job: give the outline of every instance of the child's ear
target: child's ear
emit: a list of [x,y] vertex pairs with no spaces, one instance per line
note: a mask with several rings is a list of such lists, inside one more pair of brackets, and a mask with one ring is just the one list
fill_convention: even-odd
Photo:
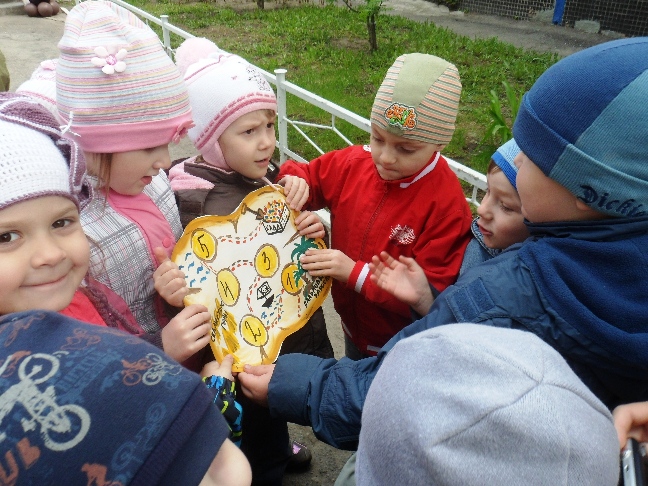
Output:
[[583,212],[583,217],[579,219],[587,220],[606,219],[613,216],[608,215],[593,208],[586,204],[582,201],[574,196],[576,200],[575,206],[578,210]]

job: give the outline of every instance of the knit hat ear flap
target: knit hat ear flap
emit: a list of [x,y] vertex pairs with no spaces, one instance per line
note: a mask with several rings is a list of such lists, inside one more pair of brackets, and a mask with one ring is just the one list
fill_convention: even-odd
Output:
[[456,119],[462,86],[457,68],[453,64],[433,55],[414,53],[400,56],[389,69],[376,95],[371,114],[371,123],[380,128],[401,137],[432,144],[447,145],[450,141],[454,132]]
[[3,182],[0,194],[0,208],[31,198],[52,195],[60,195],[69,198],[83,208],[91,196],[90,186],[85,183],[85,160],[76,143],[64,137],[53,115],[34,98],[12,93],[0,93],[0,178]]
[[83,150],[98,153],[116,153],[151,148],[178,141],[192,124],[188,97],[180,72],[165,51],[157,35],[131,12],[111,2],[97,0],[80,3],[71,10],[66,20],[64,33],[59,43],[60,56],[57,68],[57,106],[63,122],[71,126],[71,133],[78,135]]
[[[195,126],[188,131],[189,137],[206,162],[215,167],[230,171],[231,169],[225,160],[218,141],[223,132],[235,121],[244,115],[259,110],[277,111],[276,97],[272,88],[261,72],[243,58],[218,49],[214,43],[212,48],[204,50],[204,56],[188,66],[184,76],[188,91],[194,119]],[[182,64],[188,60],[181,53],[191,51],[190,47],[198,43],[199,39],[188,39],[179,48],[178,62]]]

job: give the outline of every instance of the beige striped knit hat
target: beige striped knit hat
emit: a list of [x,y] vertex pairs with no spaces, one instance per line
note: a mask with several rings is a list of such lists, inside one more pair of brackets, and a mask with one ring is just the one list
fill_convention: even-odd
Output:
[[188,94],[180,72],[165,51],[157,35],[131,12],[111,2],[98,0],[83,2],[74,7],[67,16],[63,36],[59,43],[60,55],[56,70],[57,104],[62,123],[70,125],[70,132],[79,136],[78,141],[84,151],[99,153],[114,153],[145,149],[167,144],[180,139],[192,124]]
[[372,108],[371,123],[388,132],[405,138],[433,144],[448,145],[454,132],[456,119],[462,86],[457,68],[451,63],[433,55],[417,53],[400,55],[388,71],[378,91]]

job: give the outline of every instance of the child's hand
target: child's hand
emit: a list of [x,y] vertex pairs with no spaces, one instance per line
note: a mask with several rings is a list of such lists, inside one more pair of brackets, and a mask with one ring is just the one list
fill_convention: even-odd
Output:
[[380,256],[374,256],[369,266],[371,273],[370,278],[372,282],[401,301],[409,305],[422,316],[427,314],[434,300],[427,278],[422,268],[413,259],[400,255],[398,262],[386,252],[381,252]]
[[210,341],[211,316],[206,307],[199,304],[193,304],[180,311],[162,330],[162,338],[163,350],[174,359],[179,362],[184,361],[206,346]]
[[326,234],[324,226],[317,214],[309,211],[303,211],[294,220],[300,235],[315,239],[316,238],[324,238]]
[[277,182],[284,187],[284,192],[286,196],[288,204],[291,209],[300,211],[308,199],[309,195],[309,187],[307,182],[300,177],[287,175]]
[[625,447],[628,438],[632,437],[639,442],[648,442],[648,402],[639,402],[617,406],[613,412],[614,426],[616,428],[621,450]]
[[153,250],[159,265],[153,275],[155,289],[166,302],[175,307],[183,307],[183,299],[189,293],[184,274],[175,263],[168,258],[166,251],[162,248],[156,248]]
[[244,371],[238,374],[238,378],[242,391],[244,395],[258,404],[264,406],[268,407],[268,387],[274,371],[275,365],[262,365],[256,366],[244,365]]
[[312,276],[329,276],[334,278],[343,282],[347,281],[355,265],[355,262],[339,250],[329,249],[319,249],[317,250],[308,250],[300,259],[303,268]]
[[232,372],[232,367],[234,359],[233,355],[227,355],[220,364],[215,360],[205,364],[200,374],[201,377],[218,376],[234,381],[234,378]]

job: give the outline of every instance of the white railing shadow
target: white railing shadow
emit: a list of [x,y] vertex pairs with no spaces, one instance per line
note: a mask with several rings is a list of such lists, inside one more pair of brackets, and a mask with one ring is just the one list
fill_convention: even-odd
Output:
[[[292,127],[299,134],[320,154],[325,153],[316,142],[306,134],[302,127],[314,128],[333,132],[347,145],[354,144],[336,127],[336,120],[342,120],[368,133],[370,132],[370,121],[334,103],[304,89],[286,80],[287,69],[276,69],[271,73],[258,68],[270,83],[275,86],[278,104],[277,122],[278,134],[276,145],[280,155],[280,164],[289,159],[305,162],[310,161],[298,153],[290,149],[288,142],[288,126]],[[171,24],[167,15],[162,15],[158,18],[143,10],[133,6],[121,0],[110,0],[116,4],[131,11],[145,21],[159,26],[162,30],[162,42],[168,54],[173,57],[175,53],[171,44],[171,33],[186,39],[196,36]],[[332,119],[330,125],[312,123],[291,119],[287,115],[287,94],[290,94],[330,114]],[[446,157],[451,168],[460,180],[468,184],[472,189],[467,201],[475,206],[479,206],[478,191],[486,191],[486,176],[458,162]]]

